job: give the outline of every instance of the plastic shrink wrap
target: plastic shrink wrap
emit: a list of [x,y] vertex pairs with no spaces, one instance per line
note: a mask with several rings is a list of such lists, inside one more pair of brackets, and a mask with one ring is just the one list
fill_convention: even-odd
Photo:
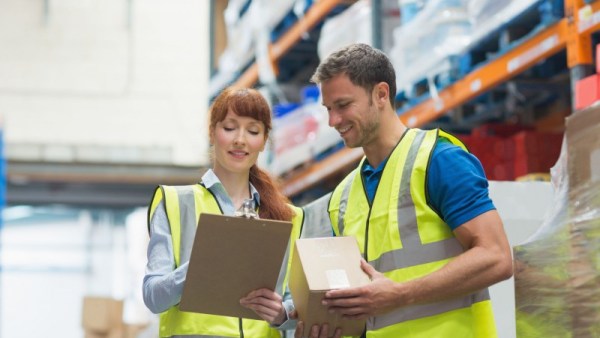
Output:
[[256,39],[263,34],[270,34],[277,25],[281,23],[288,13],[292,12],[298,17],[302,15],[304,9],[312,4],[312,0],[280,0],[276,1],[258,0],[251,1],[245,0],[230,0],[224,12],[227,40],[227,44],[218,61],[218,71],[211,79],[209,86],[209,92],[211,96],[215,96],[238,76],[242,69],[256,57],[256,44],[261,42]]
[[493,31],[505,25],[518,15],[524,12],[529,8],[543,1],[537,0],[469,0],[467,8],[468,16],[472,26],[472,40],[476,42],[487,36]]
[[[600,110],[595,109],[596,122],[585,121],[577,126],[567,120],[567,135],[558,162],[551,170],[552,182],[555,187],[555,200],[540,229],[523,244],[514,247],[515,273],[515,291],[517,336],[521,338],[528,337],[600,337]],[[578,112],[569,118],[571,122],[584,116]]]
[[[339,14],[326,19],[321,29],[320,36],[318,43],[318,54],[321,61],[334,51],[338,49],[354,43],[365,43],[373,46],[372,21],[372,5],[370,0],[359,0]],[[399,10],[399,5],[397,0],[384,0],[381,4],[381,12],[379,24],[383,33],[379,36],[381,45],[379,48],[385,52],[389,51],[394,43],[391,32],[400,25]],[[404,6],[415,7],[412,4]],[[425,0],[413,0],[421,2]]]
[[341,138],[336,130],[328,126],[328,114],[324,106],[320,103],[318,86],[306,86],[302,92],[302,104],[296,104],[292,103],[275,105],[273,110],[275,114],[272,136],[272,153],[265,166],[274,174],[279,175],[314,159],[317,155],[339,143]]
[[[415,91],[414,85],[423,80],[428,80],[430,84],[436,83],[439,88],[449,84],[453,81],[452,74],[457,66],[451,57],[459,57],[495,31],[505,26],[512,20],[533,6],[540,4],[539,0],[399,0],[402,20],[402,25],[393,31],[393,46],[389,53],[397,73],[397,84],[398,90],[403,92],[407,98],[412,98],[418,95]],[[436,89],[431,89],[434,97]]]
[[372,22],[371,19],[371,5],[369,0],[359,0],[343,12],[333,17],[326,20],[323,25],[318,43],[318,54],[321,61],[334,51],[348,45],[361,42],[371,45],[372,40],[371,31]]
[[467,13],[467,0],[428,0],[425,5],[409,22],[405,22],[393,31],[394,46],[389,52],[397,74],[397,86],[399,91],[404,91],[408,97],[413,97],[412,86],[419,81],[450,71],[451,67],[448,57],[459,54],[471,42],[471,27]]

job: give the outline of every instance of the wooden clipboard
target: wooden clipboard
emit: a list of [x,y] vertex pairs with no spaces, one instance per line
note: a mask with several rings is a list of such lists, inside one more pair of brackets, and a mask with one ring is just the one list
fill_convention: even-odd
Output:
[[240,305],[239,300],[253,290],[263,288],[275,289],[292,230],[292,222],[257,219],[202,213],[199,218],[180,304],[180,310],[185,311],[254,319],[261,319],[255,312]]

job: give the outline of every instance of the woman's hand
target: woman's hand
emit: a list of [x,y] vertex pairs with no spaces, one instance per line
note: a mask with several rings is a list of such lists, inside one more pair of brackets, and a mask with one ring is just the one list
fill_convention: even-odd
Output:
[[[304,331],[304,324],[302,321],[298,321],[297,324],[294,337],[297,338],[302,338],[306,337],[313,338],[330,338],[328,334],[328,324],[324,324],[320,326],[318,325],[313,325],[309,332],[305,336]],[[342,334],[341,328],[336,328],[333,338],[340,338]]]
[[283,305],[281,296],[273,291],[265,288],[252,291],[247,295],[240,299],[240,304],[252,310],[271,325],[278,326],[287,320],[287,316]]

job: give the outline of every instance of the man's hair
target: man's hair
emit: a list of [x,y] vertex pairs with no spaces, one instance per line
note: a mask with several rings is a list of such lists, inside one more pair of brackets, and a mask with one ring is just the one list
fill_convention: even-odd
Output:
[[387,83],[390,91],[389,98],[393,108],[396,92],[396,84],[395,71],[388,57],[381,51],[363,43],[356,43],[340,49],[332,53],[324,60],[320,64],[317,68],[311,79],[313,83],[319,84],[341,74],[347,75],[353,84],[361,87],[370,93],[376,84],[383,82]]

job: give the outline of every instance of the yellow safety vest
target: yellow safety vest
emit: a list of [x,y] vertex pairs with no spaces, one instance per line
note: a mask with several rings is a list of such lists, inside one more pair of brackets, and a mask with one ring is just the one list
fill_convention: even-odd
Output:
[[[159,186],[156,190],[150,207],[149,220],[158,206],[163,200],[169,222],[176,268],[189,260],[199,216],[202,212],[217,214],[222,214],[222,210],[217,201],[210,191],[200,184],[186,186]],[[270,327],[266,321],[255,320],[180,311],[177,305],[160,314],[160,337],[168,337],[182,335],[193,335],[197,337],[234,337],[261,338],[280,337],[281,335],[279,331]],[[303,220],[303,214],[301,209],[291,206],[295,212],[291,237],[285,259],[286,268],[281,270],[276,292],[283,295],[291,262],[291,254],[295,240],[299,237]]]
[[[426,194],[426,175],[430,156],[440,135],[466,150],[463,144],[456,138],[440,130],[427,131],[416,129],[409,129],[395,148],[385,166],[372,205],[368,201],[360,170],[364,161],[339,184],[333,192],[329,206],[329,213],[334,231],[337,236],[355,236],[366,260],[377,270],[395,282],[402,282],[418,278],[438,270],[464,250],[448,226],[428,204]],[[467,296],[431,303],[402,307],[385,314],[369,318],[367,322],[367,337],[431,338],[436,337],[475,337],[480,338],[497,337],[489,291],[485,289]]]

